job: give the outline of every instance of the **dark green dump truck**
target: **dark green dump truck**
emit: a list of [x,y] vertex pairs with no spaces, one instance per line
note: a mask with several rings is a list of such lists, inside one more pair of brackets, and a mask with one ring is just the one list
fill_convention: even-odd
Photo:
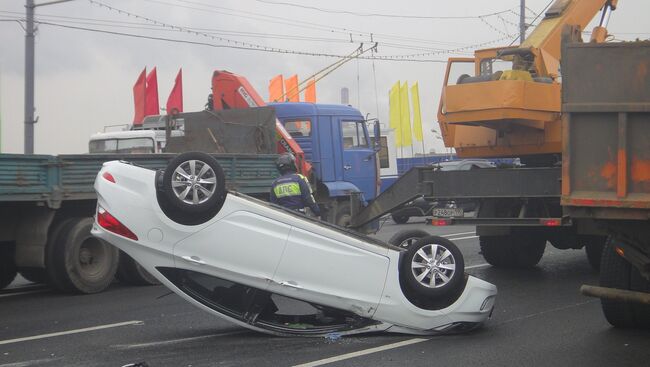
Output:
[[[146,284],[155,281],[125,254],[91,236],[90,232],[96,208],[96,199],[93,182],[104,161],[123,160],[152,169],[163,169],[175,153],[158,154],[112,154],[44,155],[0,154],[0,290],[12,282],[17,273],[29,280],[48,283],[64,292],[93,293],[101,291],[111,283],[116,274],[120,281],[132,284]],[[276,154],[262,153],[255,149],[246,149],[249,153],[219,153],[214,155],[224,169],[228,189],[263,198],[267,197],[270,186],[277,175],[275,165]],[[196,149],[193,145],[201,134],[192,134],[188,124],[185,135],[190,144],[180,150],[201,150],[210,152],[210,146]],[[268,136],[274,136],[275,114],[269,114],[268,121]],[[224,112],[214,116],[225,121],[235,121],[234,112]],[[256,117],[251,119],[245,118],[251,121],[256,132],[260,131],[260,120]],[[255,144],[259,146],[259,137],[250,134]],[[223,142],[216,151],[222,151],[228,142]],[[273,144],[268,144],[268,152],[274,151]],[[238,148],[245,148],[241,142]]]

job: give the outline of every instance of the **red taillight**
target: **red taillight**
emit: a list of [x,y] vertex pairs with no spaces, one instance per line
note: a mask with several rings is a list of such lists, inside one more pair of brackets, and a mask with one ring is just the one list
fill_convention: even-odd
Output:
[[561,223],[561,219],[557,218],[543,218],[541,219],[540,220],[540,224],[544,226],[561,226],[562,222]]
[[103,178],[110,182],[114,183],[116,182],[114,178],[110,173],[106,171],[102,175]]
[[136,241],[138,240],[138,237],[130,230],[109,213],[105,209],[98,205],[97,218],[97,222],[100,226],[108,231],[122,236]]
[[451,219],[441,219],[433,218],[431,224],[434,226],[443,226],[450,225],[451,223]]

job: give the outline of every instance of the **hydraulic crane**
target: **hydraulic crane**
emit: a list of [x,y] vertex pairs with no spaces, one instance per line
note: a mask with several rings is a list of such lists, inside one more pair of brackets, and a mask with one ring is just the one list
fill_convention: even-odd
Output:
[[[213,109],[217,110],[245,108],[266,106],[266,103],[251,85],[245,77],[226,71],[220,71],[218,70],[213,73],[212,81]],[[312,165],[305,158],[303,150],[291,136],[280,122],[276,119],[276,128],[278,144],[277,149],[279,153],[287,152],[292,153],[295,157],[299,172],[308,177],[311,175]]]
[[549,165],[558,161],[562,150],[560,61],[562,32],[563,28],[568,25],[584,29],[598,12],[602,8],[600,23],[592,32],[591,42],[603,42],[607,36],[606,26],[611,11],[616,9],[617,0],[556,0],[548,10],[540,23],[520,46],[476,50],[474,58],[449,58],[438,113],[438,118],[445,146],[455,148],[458,157],[519,157],[529,165]]

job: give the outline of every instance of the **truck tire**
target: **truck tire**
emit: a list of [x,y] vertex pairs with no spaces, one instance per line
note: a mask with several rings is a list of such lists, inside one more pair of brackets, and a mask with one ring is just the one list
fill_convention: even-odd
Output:
[[191,215],[200,215],[213,212],[215,208],[220,209],[225,199],[226,192],[225,177],[222,169],[216,159],[208,154],[200,152],[186,152],[178,155],[169,162],[163,175],[162,189],[170,205],[179,211]]
[[414,229],[408,230],[402,230],[396,233],[389,239],[388,243],[395,246],[407,249],[414,243],[418,240],[425,237],[430,236],[430,234],[424,230]]
[[[615,252],[614,240],[608,240],[602,252],[602,259],[600,269],[600,286],[625,290],[650,291],[650,287],[647,280],[643,279],[636,268]],[[650,306],[607,299],[601,299],[601,304],[604,315],[607,321],[613,326],[619,328],[650,328]]]
[[403,224],[407,223],[410,218],[408,215],[391,214],[391,217],[393,221],[397,224]]
[[117,279],[126,284],[142,286],[161,284],[160,282],[131,257],[122,251],[120,251],[119,259],[119,263],[116,274]]
[[459,248],[449,240],[438,236],[428,236],[418,240],[411,245],[401,259],[400,274],[403,283],[414,293],[419,296],[428,298],[441,297],[456,293],[463,285],[464,275],[464,260]]
[[5,242],[0,244],[0,289],[4,288],[13,282],[17,274],[17,273],[14,261],[15,246],[13,243]]
[[481,252],[485,260],[491,265],[496,267],[511,268],[529,268],[538,264],[542,257],[545,250],[546,243],[546,239],[537,237],[533,235],[524,234],[524,235],[491,236],[487,237],[483,236],[479,237]]
[[585,249],[586,255],[590,265],[594,270],[599,271],[601,263],[603,249],[607,240],[607,237],[601,236],[589,236],[585,245]]
[[542,258],[545,251],[546,243],[547,242],[546,238],[541,238],[534,235],[515,235],[513,244],[513,253],[515,256],[514,267],[519,268],[528,268],[536,266]]
[[45,250],[45,269],[47,273],[49,284],[54,288],[61,291],[70,291],[70,288],[65,281],[65,276],[60,272],[55,264],[56,255],[58,250],[57,241],[66,241],[60,237],[66,234],[68,229],[77,221],[81,218],[67,218],[57,223],[52,225],[48,237]]
[[338,204],[335,215],[335,224],[342,227],[346,227],[350,225],[351,219],[351,212],[350,203],[347,201],[339,201]]
[[94,222],[94,218],[75,218],[62,227],[55,239],[50,254],[48,271],[54,273],[57,287],[63,291],[88,294],[101,292],[111,284],[115,275],[119,259],[118,249],[107,243],[91,235],[90,231]]
[[509,242],[509,236],[479,236],[479,242],[482,256],[489,264],[495,267],[507,267],[510,262],[511,252],[511,246]]

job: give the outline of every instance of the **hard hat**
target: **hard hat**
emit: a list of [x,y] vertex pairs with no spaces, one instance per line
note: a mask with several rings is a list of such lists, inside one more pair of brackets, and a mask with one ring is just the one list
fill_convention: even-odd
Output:
[[296,167],[296,160],[293,154],[289,153],[283,153],[277,158],[276,162],[276,166],[277,168],[280,172],[291,171],[295,172],[297,170]]

